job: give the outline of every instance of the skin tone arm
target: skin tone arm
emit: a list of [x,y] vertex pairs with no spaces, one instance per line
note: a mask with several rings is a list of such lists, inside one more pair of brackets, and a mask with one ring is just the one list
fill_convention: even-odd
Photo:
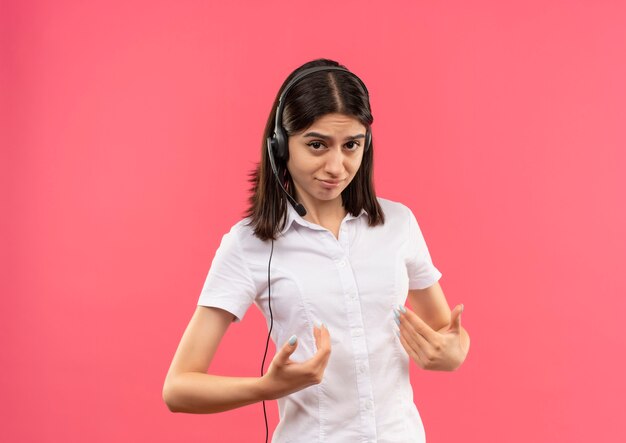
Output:
[[458,369],[465,359],[469,351],[470,339],[468,332],[461,326],[461,314],[464,305],[457,305],[451,312],[439,282],[427,288],[419,290],[409,290],[408,299],[413,310],[400,306],[395,310],[396,322],[399,327],[399,338],[408,355],[423,369],[431,370],[452,371]]
[[166,377],[162,393],[164,401],[171,412],[202,413],[216,413],[236,408],[264,400],[276,399],[321,382],[330,354],[330,337],[327,329],[323,325],[313,330],[318,351],[309,359],[303,362],[292,361],[289,357],[297,347],[297,339],[286,343],[277,352],[263,377],[233,377],[212,375],[207,372],[221,339],[234,318],[232,314],[219,308],[197,306],[180,342]]

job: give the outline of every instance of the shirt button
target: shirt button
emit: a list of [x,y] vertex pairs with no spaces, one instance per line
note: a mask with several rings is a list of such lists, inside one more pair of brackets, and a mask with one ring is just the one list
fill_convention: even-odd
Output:
[[345,264],[345,260],[341,259],[343,260],[341,260],[337,263],[339,267],[345,267],[346,263]]
[[371,410],[373,408],[373,404],[372,400],[368,400],[366,403],[366,409]]
[[359,373],[363,374],[364,373],[366,368],[365,367],[364,365],[360,365],[358,368]]
[[357,294],[354,292],[352,293],[349,294],[349,295],[351,299],[355,299],[357,298]]
[[361,328],[356,328],[351,330],[351,334],[353,337],[357,337],[362,335],[363,333],[363,329]]

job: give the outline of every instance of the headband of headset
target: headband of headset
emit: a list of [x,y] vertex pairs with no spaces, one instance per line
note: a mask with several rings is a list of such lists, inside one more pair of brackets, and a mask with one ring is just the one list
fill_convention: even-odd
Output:
[[[274,131],[273,136],[268,139],[268,145],[275,155],[282,160],[287,160],[288,156],[288,137],[282,125],[282,115],[285,104],[285,98],[290,89],[303,78],[316,72],[323,71],[330,71],[334,70],[347,72],[357,79],[362,86],[366,95],[368,95],[368,91],[365,85],[358,76],[344,68],[337,66],[319,66],[310,68],[301,72],[287,84],[280,96],[276,112]],[[366,132],[365,146],[363,150],[367,151],[371,144],[371,132],[369,127]]]

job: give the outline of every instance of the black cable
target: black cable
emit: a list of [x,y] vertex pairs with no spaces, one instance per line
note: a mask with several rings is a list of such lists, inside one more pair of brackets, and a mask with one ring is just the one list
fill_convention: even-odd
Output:
[[[268,264],[268,301],[270,316],[270,326],[266,343],[265,351],[262,363],[261,372],[261,376],[265,375],[264,374],[264,366],[268,348],[271,333],[273,326],[273,316],[271,306],[271,296],[270,273],[270,268],[271,260],[273,253],[273,238],[272,243],[270,258]],[[268,443],[269,434],[269,430],[268,426],[266,409],[265,400],[263,400],[263,409],[265,422],[266,436],[265,442]]]

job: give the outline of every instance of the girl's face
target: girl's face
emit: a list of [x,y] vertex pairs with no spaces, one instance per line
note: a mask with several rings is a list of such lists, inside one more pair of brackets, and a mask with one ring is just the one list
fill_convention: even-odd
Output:
[[355,176],[361,164],[364,150],[366,127],[353,117],[336,113],[331,113],[318,118],[310,127],[288,138],[289,152],[289,158],[287,166],[295,186],[297,200],[305,205],[331,201],[337,199],[341,202],[341,192],[345,189]]

